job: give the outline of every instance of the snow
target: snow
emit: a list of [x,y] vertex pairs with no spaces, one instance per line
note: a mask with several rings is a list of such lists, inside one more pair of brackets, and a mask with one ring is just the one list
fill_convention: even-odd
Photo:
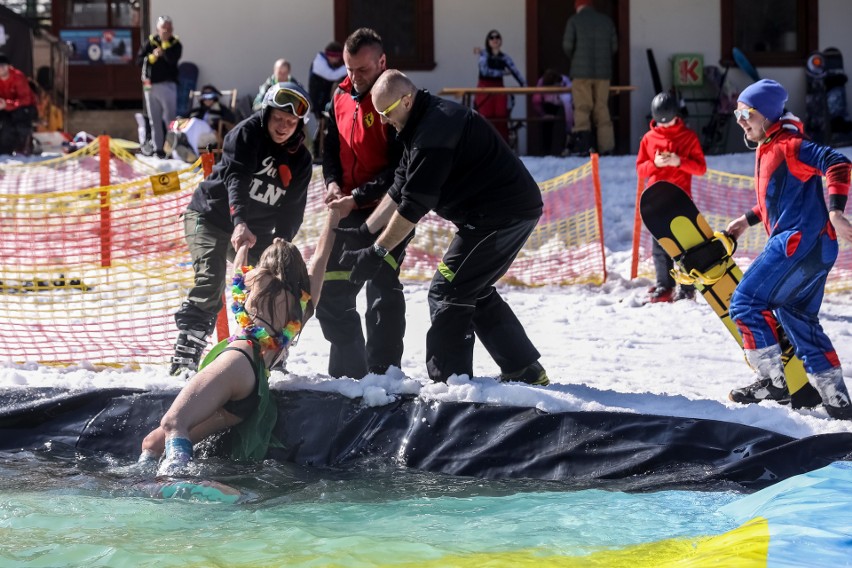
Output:
[[[475,350],[474,377],[453,377],[445,384],[432,384],[425,376],[425,335],[429,325],[426,282],[406,284],[408,323],[402,369],[391,369],[385,376],[370,375],[362,380],[332,379],[326,375],[328,346],[316,321],[310,321],[287,363],[289,374],[272,373],[272,387],[284,390],[306,389],[339,393],[347,397],[362,397],[365,405],[384,405],[403,393],[436,402],[458,401],[531,407],[547,412],[603,410],[711,419],[752,425],[798,438],[828,432],[852,432],[852,422],[833,421],[820,409],[798,411],[773,403],[741,405],[727,401],[728,390],[753,382],[752,375],[738,346],[702,299],[671,304],[641,305],[650,281],[646,279],[629,280],[630,252],[636,188],[635,156],[601,157],[604,223],[609,279],[603,286],[584,285],[530,289],[500,286],[500,292],[515,310],[538,349],[552,385],[545,387],[498,383],[493,377],[500,371],[480,345]],[[166,365],[129,369],[100,369],[85,364],[67,368],[0,362],[0,388],[60,387],[86,389],[125,387],[145,389],[179,388],[184,381],[168,376]],[[822,309],[822,323],[846,368],[846,383],[852,385],[852,297],[847,293],[828,294]],[[528,158],[523,160],[538,182],[553,178],[584,163],[581,158]],[[752,175],[754,154],[746,152],[708,158],[708,167],[725,172]],[[843,151],[852,157],[852,148]]]

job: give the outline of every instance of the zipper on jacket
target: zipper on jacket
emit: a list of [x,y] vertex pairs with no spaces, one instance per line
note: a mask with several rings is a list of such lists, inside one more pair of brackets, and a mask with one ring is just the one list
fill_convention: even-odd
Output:
[[[353,158],[351,168],[350,176],[353,184],[355,183],[355,172],[357,160],[357,155],[354,150],[354,135],[356,128],[360,106],[360,102],[356,100],[356,107],[353,116],[352,126],[351,126],[349,143],[352,150],[352,154]],[[352,189],[354,190],[354,186]],[[350,193],[351,196],[351,190]]]

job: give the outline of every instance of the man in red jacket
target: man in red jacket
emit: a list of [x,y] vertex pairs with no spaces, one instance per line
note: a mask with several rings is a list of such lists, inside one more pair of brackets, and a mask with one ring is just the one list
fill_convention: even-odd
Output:
[[4,54],[0,54],[0,154],[10,154],[14,153],[29,154],[31,142],[32,124],[37,116],[36,103],[35,97],[24,74],[10,64],[9,58]]
[[[383,124],[372,100],[371,88],[386,67],[386,58],[381,37],[371,28],[359,28],[346,39],[343,56],[348,75],[333,93],[329,113],[328,132],[324,139],[323,172],[326,188],[326,204],[340,215],[339,230],[357,232],[393,183],[393,175],[402,154],[401,147],[390,127]],[[366,283],[352,283],[349,278],[350,269],[339,263],[344,239],[326,233],[320,240],[332,240],[331,248],[317,309],[317,317],[325,337],[331,343],[328,371],[331,376],[360,379],[368,373],[385,374],[390,366],[401,367],[405,328],[405,300],[398,272],[408,239],[389,252],[387,260],[395,268]],[[366,287],[365,338],[360,316],[356,310],[356,299],[362,287]],[[362,234],[363,246],[372,245],[377,235]]]
[[[646,187],[658,181],[667,181],[676,185],[682,189],[691,197],[691,183],[693,175],[701,176],[707,171],[705,157],[696,134],[684,124],[678,116],[678,106],[676,100],[668,93],[663,92],[654,97],[651,107],[653,120],[650,125],[650,130],[642,138],[636,164],[638,178],[647,180]],[[652,245],[652,252],[656,274],[656,284],[649,291],[649,299],[651,303],[676,301],[683,299],[693,299],[695,291],[694,287],[682,285],[674,292],[675,283],[670,273],[673,266],[673,260],[655,240]]]

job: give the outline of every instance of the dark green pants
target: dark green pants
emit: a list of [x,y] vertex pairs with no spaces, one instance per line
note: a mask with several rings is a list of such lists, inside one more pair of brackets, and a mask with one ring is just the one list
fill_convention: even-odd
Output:
[[[223,305],[222,299],[226,284],[232,275],[227,274],[227,261],[233,261],[235,252],[230,242],[231,233],[216,227],[196,211],[187,210],[184,215],[185,236],[193,263],[194,283],[181,307],[175,315],[175,320],[179,329],[191,329],[204,330],[211,334],[218,314]],[[272,242],[274,235],[257,235],[257,242],[249,252],[249,263],[253,265],[257,263],[261,254]]]

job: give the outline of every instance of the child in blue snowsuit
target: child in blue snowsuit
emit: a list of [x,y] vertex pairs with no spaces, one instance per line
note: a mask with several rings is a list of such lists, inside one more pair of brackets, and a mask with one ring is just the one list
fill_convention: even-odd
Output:
[[[765,79],[748,86],[740,95],[735,115],[744,132],[746,144],[756,143],[756,156],[755,181],[758,205],[730,223],[727,229],[736,239],[751,225],[762,222],[769,236],[765,249],[746,271],[731,300],[730,315],[741,333],[748,362],[757,373],[759,379],[749,386],[731,391],[730,400],[746,403],[789,398],[776,330],[775,317],[781,322],[804,365],[809,381],[819,393],[829,417],[852,420],[852,407],[838,357],[818,318],[827,276],[838,255],[837,233],[848,239],[852,233],[849,222],[843,214],[850,186],[850,160],[831,148],[813,143],[804,136],[801,122],[791,114],[783,114],[788,92],[778,83]],[[827,179],[829,204],[826,208],[821,178],[824,173]]]

